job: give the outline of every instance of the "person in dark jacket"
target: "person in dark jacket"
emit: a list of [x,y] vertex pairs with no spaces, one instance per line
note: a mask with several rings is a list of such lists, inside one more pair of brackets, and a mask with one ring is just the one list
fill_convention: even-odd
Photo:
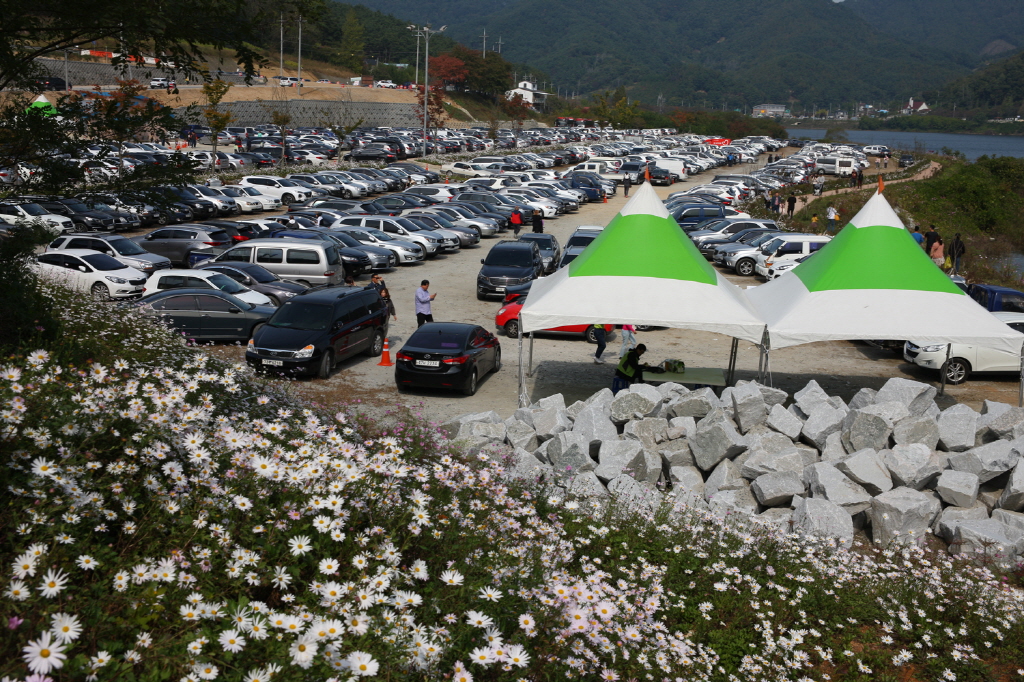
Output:
[[641,379],[643,370],[649,367],[640,363],[640,359],[647,349],[645,344],[640,344],[628,351],[621,359],[615,371],[615,376],[629,384],[635,383]]
[[535,209],[533,212],[531,219],[532,223],[532,231],[535,233],[543,233],[544,231],[543,218],[539,210]]
[[627,174],[623,179],[623,183],[624,197],[628,197],[629,193],[632,183],[629,176]]
[[952,275],[958,275],[962,264],[962,259],[966,252],[966,244],[962,241],[960,233],[956,233],[950,245],[948,254],[952,262]]

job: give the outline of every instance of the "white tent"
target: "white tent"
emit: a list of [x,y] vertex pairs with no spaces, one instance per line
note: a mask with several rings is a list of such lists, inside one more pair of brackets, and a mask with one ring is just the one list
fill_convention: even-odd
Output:
[[571,263],[550,276],[534,282],[521,312],[521,328],[527,332],[568,325],[595,323],[647,325],[710,331],[757,343],[762,339],[764,323],[754,311],[741,290],[729,282],[710,265],[667,212],[663,204],[649,184],[644,184],[598,237]]
[[771,349],[818,341],[873,339],[911,340],[922,345],[956,343],[987,346],[1019,354],[1024,336],[1003,323],[967,296],[928,257],[903,226],[895,212],[881,194],[876,194],[835,238],[817,254],[778,279],[746,291],[749,300],[767,324]]

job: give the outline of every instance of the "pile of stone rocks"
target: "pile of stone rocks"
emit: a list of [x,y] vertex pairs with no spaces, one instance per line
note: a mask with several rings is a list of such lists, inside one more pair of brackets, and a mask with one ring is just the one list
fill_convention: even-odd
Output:
[[786,531],[835,538],[844,546],[851,547],[856,532],[883,546],[893,542],[922,542],[929,530],[946,541],[952,553],[980,553],[1008,562],[1024,552],[1024,409],[986,400],[980,413],[960,403],[940,411],[934,386],[894,377],[879,390],[861,389],[849,403],[827,395],[815,380],[793,395],[753,382],[740,382],[717,395],[709,388],[690,390],[677,384],[637,385],[614,396],[607,388],[567,407],[561,394],[545,398],[503,420],[496,412],[463,415],[442,425],[449,439],[462,441],[471,453],[506,458],[510,476],[543,484],[547,495],[603,503],[612,498],[631,510],[650,513],[667,505],[674,514],[696,507],[722,516],[768,522]]

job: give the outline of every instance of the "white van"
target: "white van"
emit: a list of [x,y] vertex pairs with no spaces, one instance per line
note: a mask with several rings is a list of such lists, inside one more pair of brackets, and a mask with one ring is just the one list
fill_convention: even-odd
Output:
[[825,235],[795,235],[782,235],[764,244],[758,253],[755,269],[758,275],[767,278],[769,269],[783,262],[792,261],[818,251],[830,241],[832,237]]
[[854,158],[850,157],[844,157],[824,156],[815,160],[815,172],[843,177],[847,177],[860,168],[858,161]]

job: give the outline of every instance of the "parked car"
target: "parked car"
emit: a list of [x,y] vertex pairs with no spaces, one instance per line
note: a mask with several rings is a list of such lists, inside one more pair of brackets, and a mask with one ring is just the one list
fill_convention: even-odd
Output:
[[271,305],[271,299],[263,294],[252,290],[224,274],[206,270],[180,269],[170,269],[157,272],[151,275],[144,286],[143,297],[165,290],[186,288],[191,289],[216,289],[232,295],[241,300],[251,304],[265,306]]
[[915,158],[909,154],[904,154],[899,157],[898,164],[900,168],[904,168],[912,166],[915,162]]
[[[948,350],[950,359],[946,367],[946,381],[953,385],[964,383],[973,373],[1009,373],[1020,375],[1020,354],[1015,352],[1011,353],[987,347],[953,343]],[[919,366],[940,371],[946,362],[947,352],[947,344],[919,346],[907,340],[904,349],[904,359]],[[1024,332],[1024,313],[1001,311],[992,313],[998,319],[1017,331]]]
[[121,235],[82,233],[72,233],[59,237],[48,245],[47,252],[75,249],[84,249],[106,254],[125,265],[149,275],[158,270],[170,269],[173,263],[167,258],[144,250],[135,242]]
[[485,258],[481,260],[482,266],[478,274],[477,285],[477,298],[482,301],[486,296],[496,294],[503,295],[508,286],[522,284],[533,280],[543,275],[545,267],[539,246],[536,242],[503,240],[495,244]]
[[131,239],[147,251],[166,257],[174,263],[188,265],[190,253],[209,247],[228,247],[232,242],[231,238],[224,230],[215,227],[196,225],[180,225],[175,227],[161,228],[142,236]]
[[754,274],[757,262],[757,256],[761,246],[784,233],[770,231],[755,237],[752,241],[744,243],[723,244],[716,248],[713,255],[713,261],[718,265],[732,269],[738,274],[744,276],[750,276]]
[[273,273],[257,264],[236,262],[224,263],[205,262],[197,266],[197,270],[208,270],[226,275],[242,285],[268,297],[272,306],[277,307],[308,288],[302,285],[282,280]]
[[824,235],[780,235],[762,246],[758,254],[755,272],[762,277],[767,277],[769,269],[778,264],[787,261],[794,261],[803,256],[814,253],[823,247],[830,241],[831,237]]
[[381,354],[388,329],[388,308],[375,289],[331,286],[303,292],[283,304],[269,321],[252,336],[246,351],[246,362],[256,369],[298,374],[314,374],[326,380],[337,362],[362,352],[373,358]]
[[246,341],[267,322],[277,309],[270,306],[259,306],[245,302],[228,293],[215,289],[174,289],[159,292],[138,302],[138,311],[142,316],[165,323],[189,339],[215,341]]
[[34,268],[40,277],[60,283],[74,290],[87,293],[95,300],[100,301],[140,297],[146,278],[145,273],[127,266],[105,254],[90,250],[78,249],[70,249],[58,252],[47,252],[37,256]]
[[37,220],[42,222],[50,234],[56,235],[74,230],[74,224],[71,219],[63,215],[51,213],[38,204],[29,202],[23,203],[14,202],[8,203],[0,203],[0,225],[5,225],[9,227],[27,225]]
[[244,187],[253,187],[261,193],[278,198],[285,205],[305,201],[312,197],[312,192],[287,179],[270,176],[246,176],[238,181],[238,185]]
[[258,264],[285,280],[295,282],[308,287],[316,285],[338,285],[344,281],[345,271],[338,248],[331,244],[318,240],[294,239],[271,239],[251,240],[231,248],[213,257],[213,262],[222,263],[240,262]]
[[1024,293],[1007,287],[982,284],[973,284],[968,287],[968,294],[978,303],[991,312],[1003,311],[1024,313]]
[[416,243],[395,237],[378,229],[345,224],[331,231],[347,235],[364,245],[385,248],[392,252],[398,264],[403,264],[424,261],[425,253],[423,247]]
[[557,239],[553,234],[545,233],[535,233],[527,232],[519,236],[519,241],[536,242],[539,248],[546,273],[554,272],[559,262],[561,255],[561,249]]
[[465,394],[471,396],[476,393],[480,378],[492,371],[497,372],[502,366],[500,343],[494,335],[479,325],[449,322],[424,324],[413,333],[396,355],[395,380],[399,390],[412,386],[461,390]]
[[[503,331],[508,337],[515,338],[519,336],[519,314],[526,298],[526,294],[518,294],[506,300],[495,316],[495,322],[496,328]],[[584,324],[582,325],[569,325],[543,330],[544,333],[569,334],[582,336],[588,343],[597,344],[596,329],[593,324]],[[614,325],[608,324],[605,327],[606,333],[610,333],[614,329]]]

